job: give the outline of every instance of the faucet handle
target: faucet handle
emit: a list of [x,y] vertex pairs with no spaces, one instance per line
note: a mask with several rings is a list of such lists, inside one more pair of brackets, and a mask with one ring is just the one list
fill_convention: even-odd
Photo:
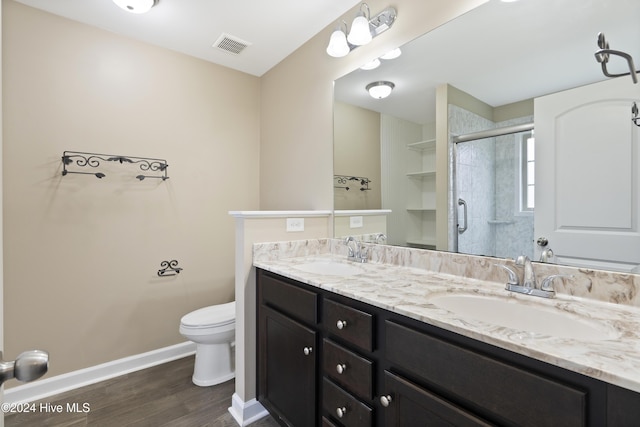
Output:
[[507,285],[514,285],[519,286],[519,280],[517,275],[515,271],[511,268],[505,265],[497,263],[493,265],[504,269],[508,274],[508,280]]
[[569,278],[573,279],[575,276],[573,275],[561,274],[557,274],[555,275],[551,275],[542,280],[541,287],[541,289],[545,291],[554,291],[554,289],[552,285],[553,281],[557,278]]

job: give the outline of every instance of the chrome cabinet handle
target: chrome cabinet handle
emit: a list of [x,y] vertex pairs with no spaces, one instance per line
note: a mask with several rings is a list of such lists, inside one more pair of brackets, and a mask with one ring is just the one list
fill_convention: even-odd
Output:
[[392,400],[392,399],[391,395],[387,395],[385,396],[381,396],[380,398],[380,402],[383,407],[387,407],[391,404]]
[[0,352],[0,385],[6,381],[13,378],[23,382],[29,382],[38,379],[47,372],[48,368],[49,356],[48,352],[40,350],[33,350],[24,352],[18,355],[15,361],[11,361],[7,362],[2,360],[2,352]]
[[347,325],[347,322],[342,320],[338,320],[336,324],[337,328],[340,330],[344,329]]
[[312,347],[304,347],[303,352],[305,356],[309,356],[312,352],[313,351]]
[[459,234],[460,234],[464,233],[467,229],[467,223],[468,225],[467,218],[467,205],[466,201],[460,198],[458,200],[458,204],[459,206],[463,206],[463,210],[464,226],[462,227],[459,226],[458,229]]
[[338,374],[343,374],[346,370],[347,369],[346,364],[339,364],[336,366],[336,370]]
[[336,413],[339,418],[343,418],[345,414],[346,416],[347,411],[346,407],[336,408]]

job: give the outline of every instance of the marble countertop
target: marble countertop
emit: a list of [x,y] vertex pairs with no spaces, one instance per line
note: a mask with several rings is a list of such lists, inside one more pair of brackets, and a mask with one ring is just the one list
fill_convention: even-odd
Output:
[[[503,283],[473,279],[418,268],[372,262],[361,264],[347,261],[345,256],[330,254],[318,254],[298,257],[254,260],[255,266],[328,291],[348,297],[511,351],[638,392],[640,392],[640,308],[560,294],[551,299],[529,296],[506,291]],[[453,313],[432,303],[432,298],[448,294],[459,294],[492,297],[502,297],[515,304],[529,305],[544,310],[559,310],[563,315],[595,325],[600,332],[607,335],[604,339],[562,337],[531,332],[504,325],[499,326],[474,319],[470,316]],[[300,266],[312,262],[329,262],[349,265],[362,269],[359,274],[344,276],[312,273],[301,270]]]

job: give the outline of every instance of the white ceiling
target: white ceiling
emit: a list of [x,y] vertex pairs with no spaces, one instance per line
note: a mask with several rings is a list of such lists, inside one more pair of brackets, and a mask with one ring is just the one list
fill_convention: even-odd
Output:
[[[359,2],[354,0],[162,0],[148,13],[139,15],[126,12],[114,4],[112,0],[15,0],[21,3],[141,41],[173,50],[257,76],[262,75]],[[233,54],[211,47],[223,32],[252,44],[238,55]]]
[[[636,68],[640,68],[640,0],[523,0],[513,3],[493,0],[403,46],[403,54],[397,59],[383,62],[382,66],[372,71],[357,70],[337,80],[335,87],[335,96],[337,100],[419,123],[435,122],[435,87],[447,82],[494,107],[606,79],[593,53],[597,50],[597,34],[603,31],[612,49],[624,51],[634,56]],[[369,82],[388,79],[397,85],[388,98],[381,100],[372,99],[366,92],[365,87]],[[629,72],[623,60],[611,57],[610,72]]]

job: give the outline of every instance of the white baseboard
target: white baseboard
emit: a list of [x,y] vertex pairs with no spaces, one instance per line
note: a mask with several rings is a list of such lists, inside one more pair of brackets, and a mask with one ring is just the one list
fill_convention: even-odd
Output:
[[231,414],[240,427],[244,427],[270,414],[255,398],[245,403],[235,392],[232,397],[232,406],[228,409]]
[[182,358],[194,354],[196,346],[192,341],[179,344],[124,358],[91,367],[28,383],[5,390],[4,395],[4,403],[21,403],[30,402],[91,384],[150,367]]

